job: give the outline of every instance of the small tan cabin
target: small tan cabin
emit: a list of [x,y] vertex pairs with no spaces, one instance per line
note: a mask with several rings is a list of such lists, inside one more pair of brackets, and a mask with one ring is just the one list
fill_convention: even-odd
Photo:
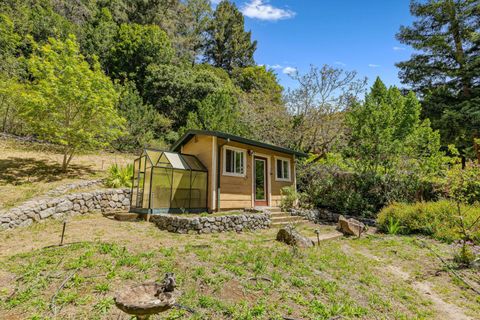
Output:
[[217,211],[261,207],[279,207],[281,200],[281,188],[288,186],[296,186],[295,157],[306,157],[306,154],[233,135],[214,131],[190,130],[174,144],[171,151],[166,152],[147,150],[135,165],[134,181],[132,191],[132,211],[144,213]]

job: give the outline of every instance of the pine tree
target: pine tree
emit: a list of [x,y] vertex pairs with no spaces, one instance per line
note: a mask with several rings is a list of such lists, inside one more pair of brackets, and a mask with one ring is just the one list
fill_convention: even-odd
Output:
[[207,33],[207,29],[211,23],[212,13],[211,4],[209,0],[186,0],[184,4],[183,17],[179,27],[178,38],[182,39],[180,45],[177,49],[179,52],[179,56],[183,57],[193,64],[197,61],[199,57],[203,55],[206,43]]
[[461,152],[464,157],[469,155],[474,148],[480,163],[480,147],[474,142],[479,138],[480,118],[480,6],[478,0],[431,0],[427,2],[412,1],[410,8],[411,12],[417,19],[411,27],[402,26],[396,37],[399,41],[414,48],[418,53],[413,54],[410,60],[398,63],[402,82],[409,85],[423,97],[424,115],[432,120],[432,125],[441,131],[444,145],[454,143]]
[[212,63],[215,67],[220,67],[230,72],[237,67],[245,67],[254,65],[255,63],[253,55],[256,49],[257,42],[251,40],[251,32],[244,31],[244,18],[242,14],[235,5],[227,0],[225,0],[219,3],[214,13],[214,18],[208,30],[209,37],[206,47],[205,60]]

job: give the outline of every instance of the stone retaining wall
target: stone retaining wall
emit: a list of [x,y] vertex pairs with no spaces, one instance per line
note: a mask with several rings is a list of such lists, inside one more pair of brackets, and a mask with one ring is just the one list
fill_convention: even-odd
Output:
[[64,185],[62,185],[47,192],[47,193],[44,195],[49,197],[58,196],[64,194],[74,189],[77,189],[91,187],[99,185],[103,183],[103,179],[99,179],[95,180],[84,180]]
[[[337,213],[332,212],[326,209],[290,209],[290,214],[294,216],[301,216],[310,221],[315,223],[324,222],[332,222],[336,223],[341,215]],[[344,217],[349,218],[353,218],[364,223],[365,224],[370,226],[374,226],[376,224],[375,220],[359,217],[353,216],[343,215]]]
[[264,229],[269,227],[271,223],[270,215],[267,213],[258,213],[254,214],[244,213],[245,214],[232,215],[216,216],[182,217],[181,215],[163,214],[151,216],[150,221],[156,224],[159,229],[177,233],[213,233],[231,231],[241,232],[247,230]]
[[96,191],[72,194],[56,198],[37,199],[26,202],[18,207],[4,211],[0,211],[0,230],[5,229],[10,229],[23,226],[28,226],[34,222],[52,218],[61,219],[68,216],[90,212],[105,212],[121,210],[129,210],[130,204],[130,189],[103,189]]

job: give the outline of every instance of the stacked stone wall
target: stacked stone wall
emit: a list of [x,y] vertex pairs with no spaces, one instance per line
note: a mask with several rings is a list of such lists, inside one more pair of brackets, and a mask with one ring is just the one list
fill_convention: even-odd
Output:
[[102,189],[97,191],[70,194],[59,197],[30,200],[18,207],[2,211],[0,211],[0,229],[12,229],[18,227],[27,226],[33,223],[47,219],[62,219],[69,216],[83,214],[90,212],[110,212],[130,209],[130,189]]
[[159,229],[177,233],[213,233],[231,231],[239,232],[244,231],[269,228],[271,223],[270,215],[267,213],[241,213],[232,215],[214,216],[184,217],[180,215],[169,214],[152,215],[150,221],[156,224]]

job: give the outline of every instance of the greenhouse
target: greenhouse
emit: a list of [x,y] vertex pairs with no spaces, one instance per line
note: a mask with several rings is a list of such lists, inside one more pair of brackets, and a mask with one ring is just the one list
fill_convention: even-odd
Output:
[[195,156],[172,152],[149,149],[145,149],[140,157],[134,161],[134,166],[132,190],[131,195],[131,212],[152,214],[162,213],[207,212],[207,194],[208,172],[206,168]]

